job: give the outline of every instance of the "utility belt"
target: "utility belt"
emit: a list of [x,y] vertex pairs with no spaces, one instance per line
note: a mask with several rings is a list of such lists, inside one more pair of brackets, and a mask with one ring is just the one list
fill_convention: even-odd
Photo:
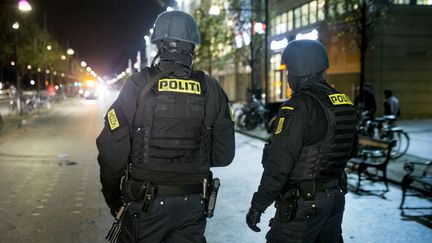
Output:
[[[277,212],[280,218],[281,222],[288,222],[292,220],[295,216],[297,211],[297,200],[301,197],[305,201],[314,201],[316,192],[323,192],[327,189],[331,188],[338,187],[346,194],[346,175],[344,175],[339,178],[331,180],[326,182],[318,182],[315,180],[308,180],[296,182],[288,182],[285,186],[283,191],[280,196],[280,199],[276,202]],[[315,204],[312,204],[312,208],[305,213],[306,217],[314,216],[317,212],[316,210]]]
[[213,217],[220,182],[218,178],[213,179],[211,178],[204,178],[202,183],[182,185],[175,185],[171,186],[161,185],[157,185],[149,181],[143,181],[132,179],[127,179],[124,176],[122,179],[121,188],[123,196],[123,200],[127,203],[132,202],[142,203],[142,210],[146,212],[150,211],[152,205],[154,200],[157,196],[178,196],[190,194],[201,194],[206,206],[205,214],[209,218]]

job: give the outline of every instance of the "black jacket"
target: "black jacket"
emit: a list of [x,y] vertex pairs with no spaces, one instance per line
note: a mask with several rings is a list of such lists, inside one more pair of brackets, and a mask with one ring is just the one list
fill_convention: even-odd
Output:
[[[121,194],[120,187],[120,182],[121,178],[125,173],[125,169],[129,162],[129,157],[131,149],[130,124],[133,124],[133,120],[136,108],[137,100],[146,80],[142,80],[142,73],[136,73],[127,80],[118,97],[111,107],[115,109],[117,118],[120,126],[114,130],[110,129],[110,125],[106,114],[105,119],[105,126],[96,141],[97,147],[99,152],[98,156],[98,160],[100,167],[100,178],[102,186],[102,191],[106,201],[110,207],[118,202]],[[206,119],[212,121],[212,167],[227,166],[233,161],[235,145],[234,134],[234,124],[231,118],[227,96],[219,84],[213,77],[206,75],[206,79],[208,83],[208,96],[205,113]],[[173,175],[168,173],[162,176],[168,180],[180,180],[189,176],[187,172],[181,175]],[[183,67],[179,66],[179,70],[174,73],[181,75],[185,71]],[[176,181],[166,181],[169,183],[182,182]]]
[[[271,142],[266,151],[267,155],[263,157],[263,165],[264,169],[258,190],[254,195],[251,203],[253,208],[262,212],[278,198],[291,174],[295,165],[298,161],[304,147],[311,145],[316,144],[325,138],[327,129],[327,121],[325,112],[319,103],[303,92],[295,92],[299,95],[295,94],[291,99],[283,103],[279,112]],[[314,84],[314,90],[325,89],[325,85],[329,87],[327,83],[321,82],[316,87]],[[296,168],[303,168],[299,164]],[[308,87],[303,87],[304,90],[308,90]],[[279,117],[283,117],[282,121]]]

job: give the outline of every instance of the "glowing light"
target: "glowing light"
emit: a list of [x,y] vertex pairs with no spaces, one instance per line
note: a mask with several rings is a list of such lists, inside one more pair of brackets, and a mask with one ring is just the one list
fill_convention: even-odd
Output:
[[133,68],[138,69],[139,69],[139,63],[135,62],[133,66]]
[[69,55],[73,55],[74,54],[74,50],[70,48],[67,49],[67,54]]
[[4,88],[3,87],[3,83],[0,82],[0,89]]
[[30,80],[30,83],[32,86],[35,85],[35,81],[34,80]]
[[131,73],[131,69],[129,68],[128,68],[124,71],[128,74]]
[[167,7],[166,11],[169,12],[175,10],[171,7]]
[[271,41],[270,46],[271,50],[275,50],[284,49],[288,44],[288,39],[286,38],[281,39],[283,40],[279,40],[277,41],[275,40]]
[[19,29],[20,26],[18,22],[14,22],[16,23],[13,23],[12,28],[16,30]]
[[88,64],[84,61],[81,61],[80,65],[82,66],[80,67],[86,67],[87,65]]
[[85,92],[81,89],[79,91],[80,96],[81,95]]
[[150,55],[151,57],[155,57],[157,53],[156,51],[151,51]]
[[30,70],[32,69],[32,66],[31,65],[27,65],[27,69]]
[[95,85],[95,84],[94,80],[86,80],[86,85],[89,87],[94,87]]
[[56,71],[55,71],[53,71],[53,75],[55,75],[56,77],[57,73]]
[[47,69],[46,72],[46,74],[49,74],[50,72],[51,71]]
[[210,7],[209,12],[210,15],[219,15],[221,11],[220,7],[218,6],[217,6],[214,5]]
[[59,88],[59,86],[57,85],[55,85],[55,89],[58,90]]
[[86,70],[87,72],[91,72],[92,71],[91,67],[87,67]]
[[66,56],[65,55],[61,55],[61,59],[64,60],[66,60]]
[[227,22],[227,26],[232,27],[234,24],[235,23],[231,20],[228,20]]
[[147,35],[145,35],[144,38],[146,43],[148,43],[150,40],[149,36]]
[[28,12],[32,10],[32,8],[30,4],[25,0],[20,0],[22,1],[19,1],[18,5],[18,9],[23,12]]
[[10,66],[15,66],[15,62],[13,61],[12,60],[10,64],[12,65]]
[[258,22],[254,24],[254,31],[258,34],[264,34],[265,32],[265,24]]
[[243,40],[244,44],[248,46],[251,42],[251,38],[249,34],[250,33],[244,32],[243,31],[242,37],[243,35]]
[[305,40],[303,39],[312,40],[317,40],[318,38],[318,31],[315,29],[311,30],[313,31],[303,34],[301,33],[297,34],[295,39],[298,40]]
[[46,47],[48,51],[51,51],[52,50],[52,46],[51,45],[47,45],[47,47]]
[[40,72],[41,72],[41,68],[37,68],[37,71]]

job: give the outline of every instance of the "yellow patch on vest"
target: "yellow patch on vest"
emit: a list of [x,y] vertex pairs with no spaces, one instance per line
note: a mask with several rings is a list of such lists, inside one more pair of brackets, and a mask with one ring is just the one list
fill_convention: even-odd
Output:
[[192,80],[174,79],[168,78],[164,78],[166,79],[160,79],[158,82],[158,91],[161,92],[173,92],[186,93],[197,94],[201,94],[201,90],[200,83],[196,81]]
[[294,107],[290,106],[284,106],[280,108],[283,110],[294,110]]
[[107,114],[108,120],[110,127],[111,130],[113,130],[119,127],[120,125],[118,119],[114,110],[115,109],[110,109],[112,110],[109,110]]
[[350,99],[347,95],[343,94],[332,94],[328,96],[333,105],[353,105],[352,101]]
[[275,132],[276,135],[281,133],[283,128],[284,121],[284,117],[280,117],[282,118],[279,118],[279,120],[277,128]]

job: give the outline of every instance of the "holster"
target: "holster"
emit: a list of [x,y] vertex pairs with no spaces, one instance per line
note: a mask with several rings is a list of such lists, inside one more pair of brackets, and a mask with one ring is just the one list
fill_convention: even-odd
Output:
[[298,205],[297,206],[297,201],[300,196],[300,192],[298,188],[294,186],[294,188],[289,189],[284,193],[280,195],[280,199],[276,202],[277,213],[282,223],[285,223],[290,221],[293,220],[296,214]]
[[214,211],[215,209],[218,192],[220,185],[220,179],[218,178],[213,178],[212,172],[210,170],[209,178],[205,178],[203,182],[203,193],[202,195],[205,202],[205,213],[208,218],[210,218],[214,216]]

